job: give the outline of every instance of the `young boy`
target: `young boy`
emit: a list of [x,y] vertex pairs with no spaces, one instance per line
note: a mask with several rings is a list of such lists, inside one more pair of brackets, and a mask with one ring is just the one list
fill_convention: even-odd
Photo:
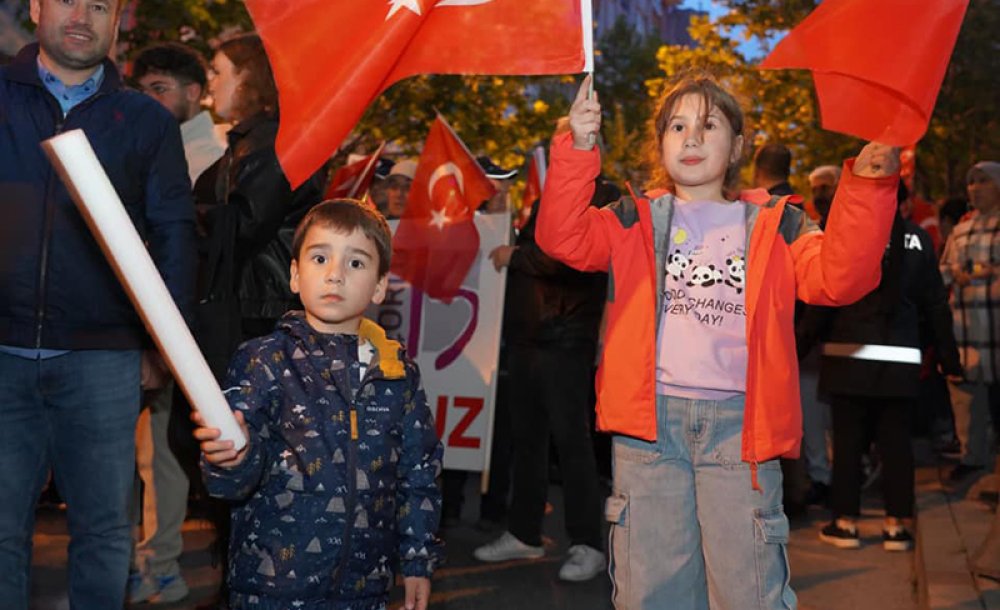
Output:
[[225,393],[249,441],[239,453],[195,415],[203,456],[203,473],[210,495],[233,501],[228,577],[231,609],[374,610],[385,608],[397,560],[404,578],[406,609],[426,609],[429,597],[431,572],[441,559],[441,545],[436,537],[441,503],[435,480],[441,470],[442,452],[415,363],[404,358],[402,347],[362,314],[370,303],[380,303],[385,295],[392,241],[385,219],[371,207],[351,200],[330,200],[315,206],[300,223],[293,241],[290,288],[300,296],[306,311],[286,313],[272,334],[244,343],[231,361]]

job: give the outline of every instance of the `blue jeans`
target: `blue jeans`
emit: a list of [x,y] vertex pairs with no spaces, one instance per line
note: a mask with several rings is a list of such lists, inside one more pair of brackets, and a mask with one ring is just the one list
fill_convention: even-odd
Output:
[[62,497],[66,500],[69,534],[69,597],[72,610],[110,609],[123,607],[131,547],[128,507],[135,469],[135,427],[140,404],[140,368],[138,351],[87,351],[73,352],[47,360],[33,360],[0,353],[0,543],[0,597],[6,610],[28,610],[30,589],[29,580],[35,505],[50,467]]
[[762,491],[753,491],[749,466],[740,460],[743,413],[743,395],[723,401],[695,400],[657,396],[658,441],[651,443],[620,435],[614,438],[614,490],[606,505],[606,516],[612,524],[609,545],[612,554],[609,570],[614,584],[613,601],[618,610],[664,609],[679,610],[783,610],[797,608],[796,597],[790,587],[786,546],[790,528],[782,508],[782,475],[778,459],[759,464],[758,479]]

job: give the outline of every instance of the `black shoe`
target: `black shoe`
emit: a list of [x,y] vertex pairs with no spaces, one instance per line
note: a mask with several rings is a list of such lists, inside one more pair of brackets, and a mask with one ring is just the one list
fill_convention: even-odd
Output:
[[845,549],[855,549],[860,548],[861,544],[856,525],[842,527],[838,520],[834,520],[823,528],[819,535],[821,540],[838,548]]
[[909,551],[913,548],[914,542],[913,537],[906,527],[900,525],[891,527],[883,530],[882,534],[883,546],[886,551],[903,552]]
[[828,502],[829,490],[829,486],[821,482],[813,481],[805,496],[805,504],[813,506],[826,506]]
[[983,470],[982,466],[963,464],[959,464],[953,469],[948,476],[949,481],[954,483],[961,481],[970,475],[977,473]]

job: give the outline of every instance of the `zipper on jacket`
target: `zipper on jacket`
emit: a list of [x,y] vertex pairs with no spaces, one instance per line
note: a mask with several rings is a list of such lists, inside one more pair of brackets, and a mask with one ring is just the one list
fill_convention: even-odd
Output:
[[[35,348],[40,350],[42,345],[42,337],[46,298],[47,269],[54,213],[55,169],[50,168],[46,190],[43,235],[41,247],[38,282],[39,280],[36,316],[36,333]],[[65,117],[56,121],[53,137],[62,133],[65,122]]]
[[[358,454],[358,442],[359,438],[358,423],[358,416],[354,401],[354,393],[350,386],[350,371],[343,375],[348,386],[346,396],[342,396],[350,406],[349,416],[350,441],[348,446],[347,465],[347,478],[348,494],[345,502],[346,520],[340,557],[334,570],[330,590],[336,594],[342,582],[352,551],[352,538],[356,520]],[[338,387],[338,391],[343,393]]]
[[[39,277],[38,295],[36,311],[36,332],[35,349],[42,349],[42,336],[45,316],[47,268],[55,209],[54,196],[56,173],[54,168],[50,168],[49,177],[46,187],[45,208],[45,214],[39,266]],[[91,105],[95,101],[107,94],[99,90],[88,98],[80,102],[64,115],[58,102],[43,84],[42,88],[49,101],[50,110],[53,110],[51,102],[55,101],[56,115],[55,128],[51,138],[62,134],[67,121],[70,115],[79,108]]]
[[330,589],[335,595],[343,579],[352,551],[352,538],[356,520],[357,488],[358,437],[357,424],[357,411],[352,407],[350,411],[350,418],[351,440],[348,448],[347,467],[347,475],[348,493],[345,504],[347,518],[343,535],[343,542],[339,559],[333,573],[333,579]]

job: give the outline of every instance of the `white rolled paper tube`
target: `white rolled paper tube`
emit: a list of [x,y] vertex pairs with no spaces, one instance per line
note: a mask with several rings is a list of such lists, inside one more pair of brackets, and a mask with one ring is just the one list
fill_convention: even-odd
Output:
[[232,440],[237,450],[246,445],[246,440],[225,398],[124,207],[82,130],[73,130],[44,141],[42,145],[66,186],[148,329],[192,406],[197,409],[209,426],[221,430],[221,440]]

